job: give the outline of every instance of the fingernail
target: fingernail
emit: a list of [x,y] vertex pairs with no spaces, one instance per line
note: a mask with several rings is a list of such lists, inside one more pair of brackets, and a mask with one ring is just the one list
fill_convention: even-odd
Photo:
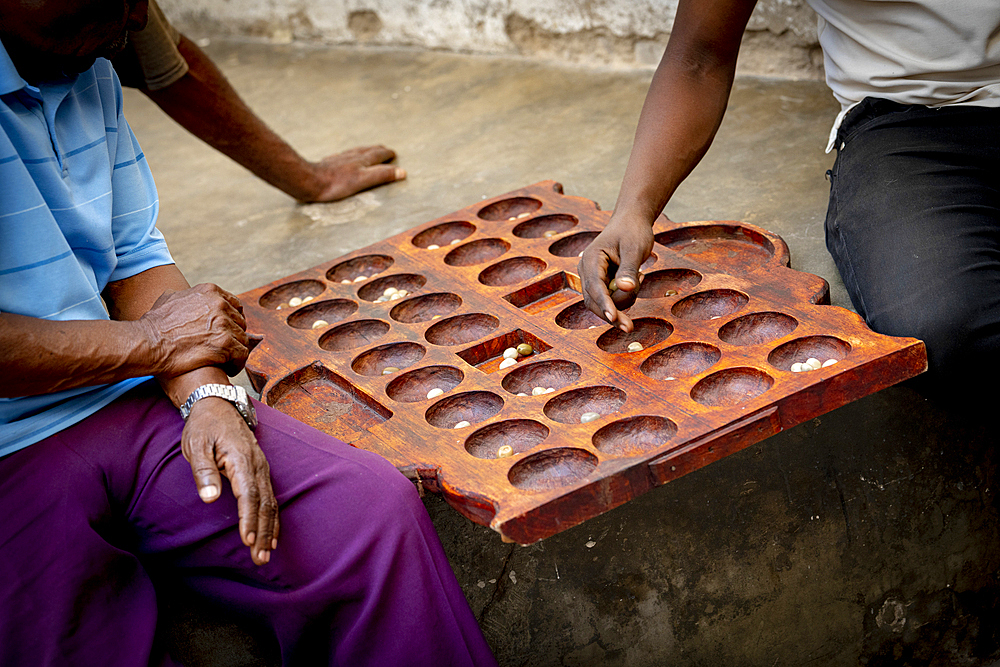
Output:
[[275,538],[273,539],[272,540],[272,550],[277,548],[277,539]]
[[248,534],[247,539],[251,544],[255,543],[256,539],[256,533],[252,532]]
[[212,500],[219,496],[219,490],[217,486],[213,485],[208,485],[200,488],[199,493],[200,498],[204,501]]
[[604,313],[605,317],[608,322],[612,322],[614,320],[610,311],[604,311]]
[[625,324],[620,324],[619,327],[622,331],[627,333],[627,328]]
[[405,179],[407,175],[405,169],[399,168],[395,168],[395,179],[400,180]]
[[265,563],[269,562],[269,557],[270,555],[268,551],[261,549],[258,553],[258,560],[259,560]]

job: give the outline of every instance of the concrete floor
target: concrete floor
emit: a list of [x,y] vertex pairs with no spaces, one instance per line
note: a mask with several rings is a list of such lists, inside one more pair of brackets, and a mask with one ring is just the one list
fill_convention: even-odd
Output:
[[[892,388],[789,431],[527,549],[501,543],[491,530],[470,523],[435,497],[426,501],[463,587],[502,665],[980,665],[997,656],[1000,637],[996,575],[1000,562],[992,441],[987,430],[929,402],[909,387]],[[333,204],[300,206],[182,131],[139,93],[126,92],[126,112],[156,177],[161,201],[160,224],[178,264],[192,282],[212,281],[238,293],[315,265],[485,198],[545,179],[561,181],[567,192],[613,206],[650,74],[565,69],[519,60],[409,51],[318,49],[215,42],[206,49],[262,118],[311,159],[361,144],[382,143],[395,149],[410,178]],[[666,209],[674,220],[731,219],[748,221],[779,233],[790,246],[793,266],[828,279],[834,305],[850,305],[822,239],[830,156],[822,152],[837,105],[823,84],[739,80],[715,146]],[[267,637],[250,638],[231,625],[203,631],[208,618],[172,601],[174,651],[190,665],[273,664]]]

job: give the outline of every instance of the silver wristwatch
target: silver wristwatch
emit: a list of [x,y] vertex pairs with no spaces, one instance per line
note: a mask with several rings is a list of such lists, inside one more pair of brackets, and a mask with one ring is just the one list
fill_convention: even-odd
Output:
[[185,422],[189,416],[192,406],[199,400],[208,397],[219,397],[232,403],[247,424],[250,429],[254,430],[257,424],[256,412],[244,388],[227,384],[205,384],[194,390],[180,408],[180,413]]

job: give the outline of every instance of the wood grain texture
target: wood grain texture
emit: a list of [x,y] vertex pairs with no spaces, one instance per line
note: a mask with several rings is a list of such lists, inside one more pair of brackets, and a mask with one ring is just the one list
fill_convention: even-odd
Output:
[[[590,200],[563,195],[561,185],[547,181],[473,205],[347,255],[241,295],[251,332],[265,336],[247,364],[248,375],[267,403],[323,431],[380,454],[472,520],[495,528],[505,540],[528,544],[587,520],[651,489],[781,431],[926,370],[926,353],[920,340],[876,335],[852,312],[829,305],[828,285],[821,277],[790,270],[787,245],[775,235],[743,222],[719,221],[675,223],[659,218],[653,255],[643,266],[645,279],[630,314],[638,326],[631,335],[615,330],[581,306],[578,256],[611,217]],[[501,370],[504,349],[530,343],[534,353]],[[791,372],[791,366],[811,358],[836,363],[810,372]],[[408,290],[404,299],[375,302],[389,287]],[[299,306],[288,305],[292,297],[311,298]],[[598,413],[594,421],[579,423],[586,412]]]

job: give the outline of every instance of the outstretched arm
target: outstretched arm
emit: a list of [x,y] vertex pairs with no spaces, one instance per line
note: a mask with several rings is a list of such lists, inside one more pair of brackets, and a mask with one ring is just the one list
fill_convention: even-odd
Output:
[[190,71],[171,85],[154,91],[141,89],[168,115],[190,132],[266,181],[300,201],[307,202],[334,201],[382,184],[405,178],[405,170],[385,163],[395,159],[395,152],[383,146],[357,147],[314,163],[306,160],[262,121],[246,104],[218,68],[199,47],[182,35],[178,48],[188,64]]
[[[639,283],[638,268],[651,252],[653,243],[652,225],[678,186],[694,168],[707,151],[724,116],[735,72],[736,62],[742,37],[756,0],[681,0],[666,51],[654,76],[641,113],[633,147],[613,215],[607,226],[583,254],[580,265],[585,303],[590,309],[626,331],[632,331],[632,321],[618,308],[630,306]],[[607,285],[612,276],[616,279],[617,291],[610,295]]]

